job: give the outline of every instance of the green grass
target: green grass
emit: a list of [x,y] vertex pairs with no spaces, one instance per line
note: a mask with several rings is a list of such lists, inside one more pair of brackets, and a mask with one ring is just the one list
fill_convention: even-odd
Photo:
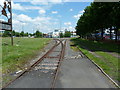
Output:
[[78,39],[73,39],[71,40],[76,40],[75,43],[78,44],[85,46],[88,46],[86,47],[93,51],[99,51],[104,50],[105,51],[106,50],[110,52],[114,52],[118,54],[120,54],[120,50],[118,49],[120,49],[118,45],[113,43],[109,44],[111,43],[106,43],[94,41],[90,41],[85,39],[80,39],[76,38]]
[[[3,43],[2,48],[2,72],[6,74],[16,70],[21,68],[17,68],[19,67],[24,67],[25,64],[29,62],[28,61],[35,57],[40,50],[42,50],[42,48],[51,40],[47,38],[48,39],[42,38],[14,38],[14,46],[11,46],[10,39],[11,38],[2,38],[2,45]],[[5,43],[7,44],[9,45],[5,45]]]
[[[117,81],[120,81],[120,77],[118,77],[118,74],[120,74],[120,72],[118,73],[119,66],[118,65],[118,58],[115,57],[104,51],[106,50],[110,52],[116,53],[119,54],[118,47],[116,44],[105,43],[101,42],[91,41],[83,39],[74,38],[70,40],[72,41],[72,42],[79,47],[79,48],[88,58],[92,60],[100,66],[110,77]],[[102,57],[103,58],[97,57],[96,58],[93,54],[89,53],[89,50],[94,52],[98,55]]]

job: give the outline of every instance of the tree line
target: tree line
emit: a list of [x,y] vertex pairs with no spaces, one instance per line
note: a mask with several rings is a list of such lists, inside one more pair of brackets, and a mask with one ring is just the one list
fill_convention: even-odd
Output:
[[70,31],[65,31],[65,33],[60,33],[60,38],[67,37],[65,38],[69,37],[68,38],[72,36],[70,35],[72,35]]
[[117,41],[118,30],[119,32],[120,30],[120,20],[119,22],[120,18],[120,2],[110,2],[112,3],[108,2],[94,2],[89,6],[88,6],[84,9],[84,13],[83,14],[79,19],[77,23],[76,30],[77,35],[81,36],[82,37],[86,36],[92,33],[97,33],[95,32],[100,31],[101,33],[101,38],[103,39],[104,30],[107,29],[111,30],[110,31],[110,40],[112,36],[112,33],[111,35],[113,28],[115,32],[115,40]]
[[[30,37],[28,36],[32,37],[33,36],[37,38],[40,37],[42,37],[43,34],[41,34],[43,33],[38,30],[34,33],[33,34],[26,32],[27,33],[23,32],[25,31],[17,32],[13,30],[12,33],[13,36],[18,37]],[[9,31],[4,31],[2,35],[2,37],[10,37],[11,36],[11,32]]]
[[[15,32],[13,29],[12,34],[13,36],[18,37],[30,37],[35,36],[33,37],[39,38],[43,37],[44,34],[41,32],[37,30],[36,32],[32,34],[27,32],[26,33],[23,31],[19,32]],[[65,31],[65,33],[60,32],[62,33],[60,33],[60,38],[67,37],[71,37],[71,35],[72,35],[70,31]],[[2,35],[2,37],[11,37],[11,32],[9,31],[4,31]]]

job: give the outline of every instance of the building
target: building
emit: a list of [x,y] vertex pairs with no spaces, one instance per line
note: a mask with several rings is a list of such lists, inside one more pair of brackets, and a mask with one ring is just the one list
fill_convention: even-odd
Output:
[[52,37],[55,38],[59,38],[60,37],[59,34],[60,34],[59,30],[54,30],[53,34],[52,32]]
[[77,37],[76,31],[72,31],[71,33],[71,37]]

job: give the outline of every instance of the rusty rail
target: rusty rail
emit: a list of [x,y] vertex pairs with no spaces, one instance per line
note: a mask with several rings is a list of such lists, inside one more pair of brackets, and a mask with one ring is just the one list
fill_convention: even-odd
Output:
[[54,78],[52,83],[51,90],[54,90],[56,81],[57,79],[60,68],[62,62],[64,58],[65,53],[66,41],[66,39],[63,45],[62,41],[60,41],[62,46],[62,48],[59,60],[57,69],[56,70]]
[[[31,69],[33,68],[38,64],[46,57],[52,52],[54,48],[58,46],[61,42],[60,40],[56,39],[54,39],[56,43],[55,44],[51,49],[44,54],[41,58],[28,68],[25,70],[18,76],[14,79],[9,82],[4,86],[3,85],[2,89],[5,88],[13,82],[19,78]],[[60,41],[58,44],[57,41]]]

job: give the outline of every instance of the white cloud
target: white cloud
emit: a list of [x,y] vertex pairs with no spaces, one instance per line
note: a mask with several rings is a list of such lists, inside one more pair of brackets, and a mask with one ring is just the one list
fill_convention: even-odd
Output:
[[79,19],[81,16],[82,14],[83,16],[84,10],[81,10],[81,12],[80,10],[78,14],[73,16],[74,18]]
[[69,26],[69,29],[73,29],[73,27],[71,26]]
[[71,25],[71,22],[65,22],[64,25]]
[[53,14],[57,14],[59,12],[55,11],[50,12]]
[[48,0],[49,2],[58,3],[62,3],[62,0]]
[[5,20],[0,18],[1,21],[5,21]]
[[24,6],[24,9],[29,10],[38,10],[42,9],[42,7],[36,6]]
[[32,18],[26,15],[22,14],[21,14],[17,16],[16,19],[23,22],[31,22],[32,20]]
[[31,4],[36,5],[48,5],[48,4],[47,0],[31,0],[31,2],[30,0]]
[[21,11],[30,10],[37,10],[44,9],[42,7],[38,6],[23,6],[19,3],[14,3],[12,0],[12,8],[16,10],[23,10]]
[[[58,2],[93,2],[95,0],[14,0],[14,2],[28,2],[32,1],[39,2],[55,2],[53,1]],[[107,1],[108,2],[112,2],[116,0],[113,0],[107,0]],[[106,1],[106,0],[105,0],[98,0],[103,2]],[[117,0],[115,1],[118,2],[120,0]]]
[[4,5],[4,0],[0,0],[0,5],[4,6],[2,5]]
[[[62,3],[62,0],[31,0],[31,1],[27,1],[25,0],[24,1],[22,0],[22,1],[15,1],[14,2],[12,1],[12,9],[14,9],[14,10],[22,10],[22,11],[25,11],[25,10],[40,10],[40,9],[49,9],[52,6],[52,4],[59,4]],[[24,6],[20,4],[19,2],[29,2],[32,3],[33,5],[30,6],[25,6],[25,5]],[[3,6],[3,2],[4,2],[4,0],[0,0],[0,5],[2,5]],[[42,6],[35,6],[35,5],[42,5]],[[34,6],[33,6],[34,5]]]
[[83,10],[78,13],[82,14],[84,13],[84,10]]
[[79,19],[82,14],[78,14],[76,15],[72,16],[77,19]]
[[70,31],[75,31],[75,28],[71,26],[69,26],[68,29]]
[[62,3],[62,0],[31,0],[31,2],[30,0],[31,4],[36,5],[48,5],[49,3],[54,4],[58,4]]
[[38,22],[47,23],[52,19],[49,17],[37,17],[33,19],[33,22],[37,24]]
[[13,28],[16,32],[17,31],[21,32],[23,29],[26,33],[27,32],[33,33],[33,29],[35,33],[36,30],[40,30],[40,31],[45,33],[50,32],[54,30],[52,27],[55,25],[56,25],[57,22],[56,22],[54,18],[44,16],[40,16],[33,18],[30,17],[24,14],[22,14],[18,15],[13,13]]
[[70,27],[62,27],[62,31],[65,31],[66,28],[68,31],[75,31],[75,28],[72,26],[68,26]]
[[16,20],[13,19],[13,24],[20,24],[20,21]]
[[39,14],[45,14],[47,12],[45,10],[41,9],[40,11],[39,9]]
[[62,2],[93,2],[95,0],[65,0]]
[[22,6],[18,3],[14,4],[16,3],[12,2],[12,8],[16,10],[25,10],[23,6]]
[[73,9],[70,9],[70,11],[73,11]]

